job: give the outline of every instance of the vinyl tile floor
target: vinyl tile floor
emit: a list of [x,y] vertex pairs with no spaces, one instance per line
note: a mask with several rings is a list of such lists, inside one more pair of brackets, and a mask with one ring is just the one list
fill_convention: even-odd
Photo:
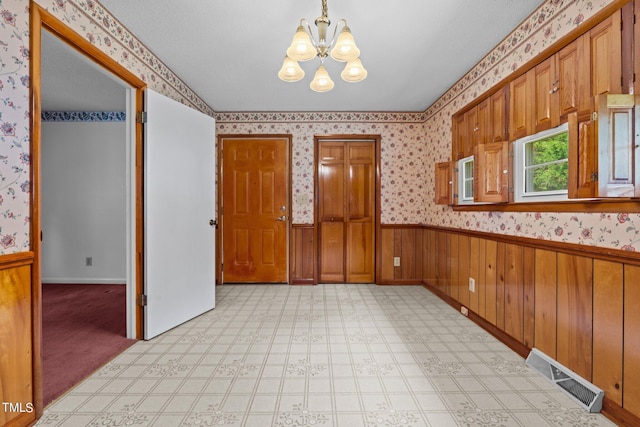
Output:
[[151,340],[138,342],[46,408],[37,426],[344,426],[348,427],[369,426],[614,426],[604,416],[587,412],[540,374],[530,369],[522,358],[421,286],[329,285],[314,286],[260,285],[226,285],[217,287],[217,308]]

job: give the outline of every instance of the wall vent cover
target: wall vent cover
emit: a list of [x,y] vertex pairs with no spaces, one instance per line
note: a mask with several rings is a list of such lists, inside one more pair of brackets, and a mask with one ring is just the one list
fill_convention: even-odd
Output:
[[542,352],[534,348],[530,353],[526,360],[527,365],[539,372],[562,389],[574,400],[590,412],[600,412],[602,407],[604,391],[600,389],[580,376]]

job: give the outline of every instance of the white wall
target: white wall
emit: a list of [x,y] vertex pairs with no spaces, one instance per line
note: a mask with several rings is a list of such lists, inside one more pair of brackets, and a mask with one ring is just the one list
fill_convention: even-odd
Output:
[[[125,209],[126,191],[125,182],[126,130],[124,122],[42,122],[42,228],[43,232],[42,251],[42,282],[47,283],[126,283],[126,213]],[[92,257],[93,267],[85,266],[86,257]]]

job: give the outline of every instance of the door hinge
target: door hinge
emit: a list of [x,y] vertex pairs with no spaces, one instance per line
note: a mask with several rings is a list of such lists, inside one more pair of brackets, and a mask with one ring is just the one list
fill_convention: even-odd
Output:
[[224,265],[222,262],[221,267],[221,272],[224,271]]
[[137,123],[143,123],[141,124],[147,123],[147,112],[143,111],[141,111],[137,113],[136,119]]
[[595,112],[592,112],[591,116],[591,120],[593,121],[597,121],[598,117],[598,113],[594,111]]
[[592,182],[594,182],[598,181],[598,172],[592,172],[590,176]]
[[138,299],[137,303],[139,306],[146,307],[147,305],[147,295],[145,294],[140,294],[139,296],[138,294]]

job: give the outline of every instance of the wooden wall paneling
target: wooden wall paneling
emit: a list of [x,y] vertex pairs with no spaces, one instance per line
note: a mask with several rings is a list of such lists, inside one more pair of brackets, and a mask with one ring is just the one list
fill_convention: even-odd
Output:
[[458,301],[464,306],[469,307],[470,299],[469,285],[471,248],[470,243],[470,236],[460,235],[458,239],[458,295]]
[[535,332],[534,347],[556,360],[557,353],[557,253],[554,251],[535,249]]
[[638,301],[640,301],[640,267],[636,266],[624,265],[624,351],[623,355],[624,359],[623,388],[623,408],[637,416],[640,416],[640,311],[638,308]]
[[581,256],[558,253],[557,263],[558,281],[558,290],[557,343],[557,360],[590,382],[592,378],[592,330],[593,259]]
[[503,331],[505,328],[505,255],[506,248],[503,242],[497,242],[496,269],[496,326]]
[[624,278],[623,274],[624,264],[595,259],[594,263],[593,294],[593,383],[605,391],[605,395],[618,404],[622,406],[623,343]]
[[436,240],[434,239],[435,231],[428,229],[422,229],[422,262],[423,266],[422,273],[422,282],[434,286],[435,286],[434,278],[436,277],[435,272],[436,258],[435,255],[437,252],[435,248]]
[[470,237],[469,242],[470,251],[469,264],[469,277],[474,279],[475,283],[473,293],[469,288],[467,282],[467,286],[469,298],[469,309],[478,314],[479,301],[478,294],[479,296],[478,287],[479,283],[480,243],[480,239],[474,237]]
[[393,259],[395,255],[395,229],[382,228],[381,232],[382,248],[381,246],[382,255],[381,259],[382,265],[381,272],[382,270],[382,281],[385,282],[390,281],[394,279],[394,270]]
[[507,244],[505,247],[505,266],[504,277],[505,275],[504,288],[505,324],[504,331],[520,342],[524,341],[523,334],[524,318],[524,314],[523,310],[524,306],[524,263],[523,259],[524,251],[524,247],[519,245]]
[[435,286],[441,291],[447,295],[451,296],[449,268],[450,247],[449,243],[450,241],[449,234],[444,232],[437,232],[437,250],[436,254],[437,258],[437,280]]
[[492,324],[497,326],[497,308],[496,304],[497,298],[497,283],[498,279],[497,268],[498,242],[494,240],[486,240],[485,271],[485,319]]
[[485,239],[478,239],[478,263],[476,283],[477,312],[482,318],[486,318],[486,281],[487,259],[487,245],[488,241]]
[[0,402],[7,402],[21,405],[25,412],[0,410],[0,425],[6,425],[11,422],[22,425],[28,425],[30,420],[35,422],[32,359],[32,306],[31,283],[31,265],[25,265],[16,267],[5,268],[0,273],[0,356]]
[[291,263],[291,284],[314,284],[315,259],[314,252],[314,230],[313,225],[303,225],[293,224],[291,231],[290,257]]
[[414,265],[415,263],[413,278],[412,276],[412,281],[414,281],[419,284],[423,275],[423,269],[427,267],[421,262],[423,255],[424,244],[423,243],[424,237],[421,229],[417,227],[413,227],[412,231],[415,237],[414,246]]
[[528,247],[524,247],[523,260],[524,266],[523,273],[523,324],[523,344],[529,348],[534,348],[535,322],[535,249]]
[[448,261],[449,279],[447,287],[449,296],[458,301],[460,301],[459,294],[459,235],[454,233],[449,233],[449,254]]
[[418,278],[416,269],[418,264],[416,261],[417,259],[417,241],[416,230],[412,228],[413,229],[404,229],[398,230],[397,235],[399,235],[401,244],[400,265],[399,269],[400,273],[399,278],[406,280],[416,279]]
[[399,256],[400,260],[400,265],[396,267],[394,262],[393,267],[393,279],[402,279],[402,254],[403,250],[402,243],[403,245],[402,236],[402,230],[395,229],[393,236],[394,258]]

